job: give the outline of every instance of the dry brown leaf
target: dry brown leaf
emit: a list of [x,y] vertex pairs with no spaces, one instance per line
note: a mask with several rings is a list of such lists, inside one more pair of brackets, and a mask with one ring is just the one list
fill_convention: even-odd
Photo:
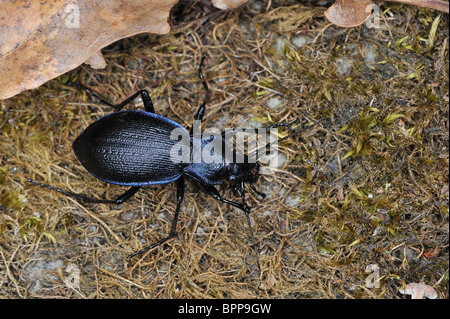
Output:
[[435,248],[431,248],[424,252],[424,257],[428,259],[432,259],[436,258],[440,255],[441,251],[441,249],[437,247]]
[[104,63],[103,58],[98,53],[100,49],[120,39],[144,32],[164,34],[169,32],[170,27],[167,21],[170,10],[177,0],[160,1],[156,0],[136,0],[125,3],[118,0],[89,0],[69,1],[64,0],[46,1],[19,1],[3,2],[0,12],[0,75],[0,99],[5,99],[26,90],[36,88],[47,81],[75,68],[87,60],[95,67],[102,67]]
[[244,3],[250,1],[248,0],[213,0],[211,1],[213,5],[213,6],[219,9],[224,10],[232,9],[237,7]]
[[102,69],[106,67],[106,62],[101,52],[102,51],[97,51],[97,52],[84,62],[84,63],[89,65],[91,68],[96,69]]
[[410,283],[403,288],[405,289],[399,289],[399,292],[406,295],[411,295],[411,299],[423,299],[424,297],[430,299],[436,299],[437,297],[437,293],[434,288],[428,285],[421,283]]
[[398,2],[406,4],[414,5],[422,7],[429,8],[437,10],[444,12],[448,14],[449,12],[449,2],[438,0],[390,0],[390,2]]
[[[342,27],[353,27],[358,26],[365,22],[370,17],[372,10],[372,0],[337,0],[325,13],[326,18],[331,22]],[[449,13],[449,2],[438,0],[391,0],[388,2],[396,2],[438,10],[444,12]]]
[[372,9],[372,0],[337,0],[325,13],[325,17],[331,22],[339,26],[344,27],[354,27],[360,25],[366,21],[369,17],[371,13]]
[[343,186],[339,187],[339,188],[337,192],[337,196],[336,194],[338,201],[343,201],[345,199],[343,190]]

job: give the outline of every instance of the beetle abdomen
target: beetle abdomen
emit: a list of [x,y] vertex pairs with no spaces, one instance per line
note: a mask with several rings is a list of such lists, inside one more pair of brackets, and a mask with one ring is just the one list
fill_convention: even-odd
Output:
[[[189,134],[182,126],[175,122],[155,114],[141,111],[128,110],[113,113],[98,120],[89,126],[73,143],[74,152],[81,163],[91,174],[100,179],[110,183],[124,185],[144,185],[168,183],[177,179],[181,176],[185,163],[174,162],[171,157],[171,150],[178,140],[171,140],[171,134],[174,129],[189,141]],[[189,154],[188,149],[190,145],[186,145],[185,154]]]

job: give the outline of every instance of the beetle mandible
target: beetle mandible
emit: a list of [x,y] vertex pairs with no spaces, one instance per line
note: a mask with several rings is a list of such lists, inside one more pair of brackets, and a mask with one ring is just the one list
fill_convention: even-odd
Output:
[[[252,190],[262,197],[266,196],[257,190],[253,184],[258,180],[260,166],[258,162],[248,162],[248,155],[243,155],[244,162],[227,161],[223,153],[216,163],[193,163],[192,154],[189,161],[172,162],[171,151],[178,141],[171,139],[171,133],[175,130],[190,141],[190,152],[194,143],[199,143],[202,147],[210,142],[210,138],[199,140],[193,133],[193,125],[189,132],[178,123],[156,114],[148,90],[139,90],[119,104],[111,104],[97,94],[81,84],[68,83],[88,92],[98,98],[101,102],[113,107],[115,111],[99,119],[87,127],[73,143],[73,148],[75,155],[88,172],[97,178],[108,183],[131,187],[114,200],[92,198],[66,191],[56,187],[29,179],[28,182],[56,191],[85,203],[121,204],[137,193],[142,186],[177,182],[176,208],[170,231],[167,236],[155,243],[129,255],[128,259],[161,245],[175,236],[178,217],[185,190],[185,177],[191,178],[198,182],[206,193],[215,199],[238,208],[245,213],[249,227],[258,266],[260,266],[254,238],[249,217],[250,209],[245,198],[245,183],[249,184]],[[203,58],[198,67],[198,73],[206,95],[193,120],[202,121],[206,107],[212,94],[202,72]],[[222,197],[216,187],[227,182],[236,194],[241,198],[241,202],[232,201]],[[140,95],[146,111],[121,109]],[[294,131],[289,124],[279,123],[267,129],[285,125],[292,133],[277,141],[280,142],[305,130]],[[269,143],[256,151],[256,159],[261,151],[273,144]],[[222,145],[228,145],[223,134]],[[237,150],[232,150],[235,156]]]

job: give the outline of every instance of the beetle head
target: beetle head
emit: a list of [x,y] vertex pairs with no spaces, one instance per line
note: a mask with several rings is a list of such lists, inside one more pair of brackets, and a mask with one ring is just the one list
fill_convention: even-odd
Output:
[[242,182],[254,183],[258,180],[259,176],[259,171],[260,165],[257,163],[230,163],[226,165],[227,177],[229,183],[233,185]]

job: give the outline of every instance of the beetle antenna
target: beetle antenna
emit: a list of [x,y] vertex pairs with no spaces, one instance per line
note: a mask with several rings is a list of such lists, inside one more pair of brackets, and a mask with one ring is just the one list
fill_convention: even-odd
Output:
[[205,57],[206,56],[203,56],[199,65],[198,66],[198,74],[200,79],[203,86],[206,91],[206,94],[204,100],[199,108],[199,109],[195,117],[195,119],[202,119],[205,112],[205,108],[207,103],[208,103],[212,96],[212,93],[205,79],[204,80],[203,68]]
[[300,130],[295,131],[287,124],[281,123],[273,125],[267,129],[269,129],[275,127],[282,126],[286,126],[290,129],[292,133],[274,142],[270,142],[263,146],[249,153],[248,157],[250,158],[254,155],[257,161],[260,156],[261,152],[265,151],[271,146],[274,144],[279,143],[288,139],[305,131],[316,126],[321,123],[318,121],[314,121],[313,125],[311,126],[306,127]]

